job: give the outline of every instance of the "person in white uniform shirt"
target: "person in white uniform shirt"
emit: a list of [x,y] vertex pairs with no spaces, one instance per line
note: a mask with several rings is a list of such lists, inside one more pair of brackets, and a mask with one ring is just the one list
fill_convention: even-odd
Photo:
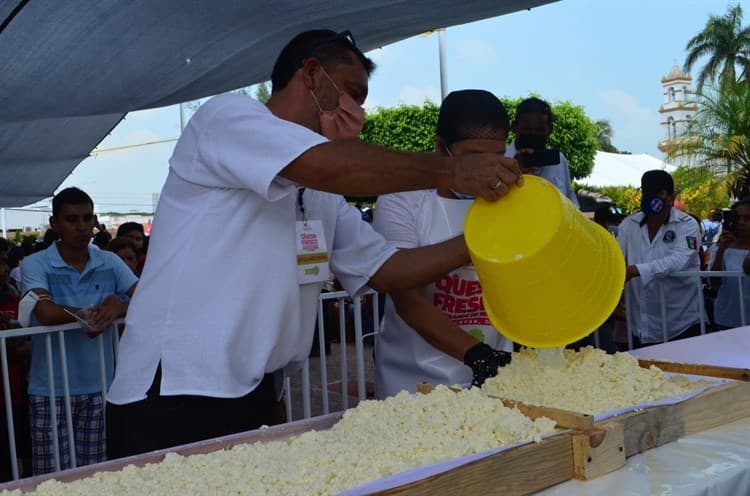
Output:
[[[437,246],[398,251],[388,245],[338,193],[366,196],[403,190],[444,187],[494,200],[522,182],[517,161],[486,154],[451,159],[434,155],[394,152],[359,141],[369,75],[375,66],[356,46],[350,33],[316,30],[300,34],[284,47],[272,71],[272,96],[267,105],[238,94],[219,95],[203,105],[188,124],[175,148],[153,225],[148,256],[138,291],[132,300],[118,357],[117,371],[108,395],[107,424],[109,458],[114,458],[246,430],[278,422],[274,375],[303,361],[310,352],[319,292],[331,270],[353,296],[368,286],[383,291],[419,286],[469,262],[466,244],[460,236]],[[208,275],[222,283],[219,290],[205,291]]]
[[[394,395],[403,390],[414,392],[416,384],[422,381],[448,385],[472,383],[480,387],[486,378],[496,375],[499,367],[510,362],[511,343],[493,328],[483,307],[481,288],[474,266],[467,264],[420,288],[412,288],[391,292],[386,301],[383,326],[375,338],[375,394],[380,399]],[[392,244],[400,248],[412,248],[434,244],[463,233],[463,222],[473,199],[445,187],[385,195],[378,198],[373,227]],[[435,138],[436,153],[445,157],[467,155],[475,153],[492,153],[503,155],[509,128],[507,112],[497,97],[484,90],[463,90],[450,93],[441,104]]]
[[[630,308],[626,308],[626,316],[629,328],[633,336],[634,347],[700,335],[700,310],[698,298],[702,296],[693,278],[669,276],[676,271],[700,271],[698,248],[701,239],[698,223],[689,215],[674,208],[674,183],[671,175],[664,170],[651,170],[643,174],[641,181],[641,212],[626,217],[619,226],[617,239],[626,259],[626,289],[629,293]],[[666,314],[663,320],[661,302],[662,294],[666,304]],[[622,349],[627,349],[627,342],[617,344]]]
[[[710,251],[711,259],[709,266],[711,271],[742,271],[743,262],[750,253],[750,199],[743,199],[733,204],[731,208],[735,218],[731,221],[725,220],[720,236]],[[750,278],[743,276],[741,282],[743,289],[743,294],[741,299],[737,279],[733,277],[727,278],[716,277],[710,279],[711,287],[718,290],[714,306],[714,322],[719,330],[743,326],[740,306],[744,304],[745,318],[745,323],[750,322]]]
[[[544,148],[553,131],[554,117],[550,105],[545,101],[535,97],[524,99],[516,109],[512,130],[516,136],[515,140],[506,147],[505,157],[516,157],[519,151],[530,152],[532,148]],[[549,181],[557,187],[576,207],[580,207],[577,196],[572,187],[568,161],[564,154],[560,151],[560,163],[552,165],[523,169],[524,173],[536,175]]]

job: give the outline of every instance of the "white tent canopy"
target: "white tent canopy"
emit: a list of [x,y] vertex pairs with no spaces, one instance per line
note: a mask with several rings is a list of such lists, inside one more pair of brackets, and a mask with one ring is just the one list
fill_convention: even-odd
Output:
[[283,45],[298,32],[313,28],[350,29],[364,52],[432,29],[456,25],[539,6],[556,0],[283,0],[271,1],[249,0],[0,0],[0,207],[25,205],[52,195],[56,188],[129,111],[175,104],[268,80],[273,62]]
[[583,184],[597,187],[608,186],[635,186],[639,188],[641,177],[645,171],[657,169],[664,170],[670,173],[674,171],[675,167],[645,153],[634,155],[610,153],[598,151],[596,153],[594,166],[591,175],[578,181]]

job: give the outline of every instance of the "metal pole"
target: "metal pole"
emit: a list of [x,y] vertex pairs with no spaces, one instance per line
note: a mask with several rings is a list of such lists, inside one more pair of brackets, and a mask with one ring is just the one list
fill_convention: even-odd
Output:
[[362,322],[362,309],[360,296],[353,299],[354,307],[354,319],[355,341],[356,364],[357,372],[358,398],[360,402],[366,400],[366,390],[365,377],[364,356]]
[[319,298],[318,309],[318,337],[319,357],[321,384],[322,398],[323,414],[329,414],[328,388],[327,359],[326,356],[326,335],[322,301]]
[[2,236],[7,239],[6,220],[6,212],[5,208],[1,208],[3,209],[0,209],[0,214],[2,225]]
[[184,104],[180,102],[179,107],[180,127],[181,131],[184,130],[185,126],[185,121]]
[[441,100],[446,98],[447,93],[447,74],[446,61],[445,50],[446,52],[445,43],[445,28],[443,28],[438,30],[439,48],[439,62],[440,76],[441,96]]
[[14,481],[19,479],[19,474],[13,412],[9,378],[9,373],[6,337],[0,338],[0,359],[2,367],[2,378],[4,395],[8,437],[12,476]]
[[341,374],[341,385],[342,407],[345,410],[349,408],[348,383],[348,359],[347,352],[346,329],[346,305],[345,298],[341,297],[338,300],[339,328],[340,334],[339,338],[340,350]]

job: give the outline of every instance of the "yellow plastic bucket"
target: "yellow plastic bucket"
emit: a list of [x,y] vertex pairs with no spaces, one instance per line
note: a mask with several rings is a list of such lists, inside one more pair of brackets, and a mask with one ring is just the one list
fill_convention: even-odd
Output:
[[485,309],[494,327],[511,340],[530,347],[544,348],[564,346],[588,335],[609,317],[620,299],[625,277],[625,260],[614,236],[605,229],[587,218],[549,182],[536,176],[526,175],[522,188],[513,187],[508,195],[492,203],[478,198],[468,211],[465,223],[465,239],[482,286]]

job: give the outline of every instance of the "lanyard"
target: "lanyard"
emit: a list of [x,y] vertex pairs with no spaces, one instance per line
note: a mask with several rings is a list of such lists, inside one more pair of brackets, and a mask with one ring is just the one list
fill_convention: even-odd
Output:
[[297,204],[300,210],[303,220],[304,223],[307,224],[307,220],[304,203],[303,196],[306,188],[302,187],[298,189],[297,198]]

